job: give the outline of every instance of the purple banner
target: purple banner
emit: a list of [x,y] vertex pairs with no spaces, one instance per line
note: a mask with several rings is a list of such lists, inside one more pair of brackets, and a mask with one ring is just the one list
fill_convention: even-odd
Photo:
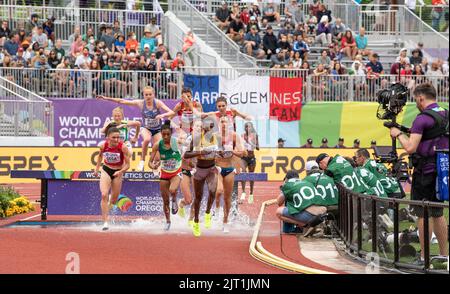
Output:
[[[55,146],[77,146],[94,147],[104,140],[104,136],[100,131],[106,121],[111,119],[113,109],[119,105],[111,102],[92,99],[52,99],[54,106],[54,126]],[[142,121],[140,108],[121,105],[123,107],[126,120],[137,120]],[[176,104],[177,100],[163,100],[166,105],[172,109]],[[130,132],[130,136],[134,136],[134,128]],[[140,140],[135,146],[140,146]]]
[[[101,209],[100,205],[101,197],[98,181],[77,181],[55,180],[48,180],[48,215],[101,215]],[[162,199],[160,195],[159,181],[124,181],[121,194],[125,195],[132,200],[133,204],[127,212],[118,212],[117,215],[150,216],[156,216],[163,215],[162,208]]]

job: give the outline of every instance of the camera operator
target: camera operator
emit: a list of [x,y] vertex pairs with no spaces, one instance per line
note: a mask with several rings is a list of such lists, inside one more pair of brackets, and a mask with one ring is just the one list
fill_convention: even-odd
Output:
[[[423,200],[439,202],[436,196],[436,187],[437,171],[436,164],[435,149],[448,149],[448,135],[445,137],[445,127],[448,122],[448,111],[440,107],[436,102],[436,90],[432,84],[426,83],[417,86],[413,93],[417,107],[420,112],[415,119],[411,128],[409,137],[399,129],[395,127],[390,128],[390,133],[393,138],[397,138],[408,154],[410,154],[413,162],[414,170],[412,178],[411,195],[411,200]],[[430,208],[433,230],[439,242],[440,254],[448,257],[448,236],[446,220],[443,215],[443,208]],[[423,261],[424,255],[423,249],[424,242],[423,208],[418,206],[412,206],[414,212],[418,217],[418,225],[421,248],[421,257]],[[427,242],[429,242],[432,231],[430,230]]]

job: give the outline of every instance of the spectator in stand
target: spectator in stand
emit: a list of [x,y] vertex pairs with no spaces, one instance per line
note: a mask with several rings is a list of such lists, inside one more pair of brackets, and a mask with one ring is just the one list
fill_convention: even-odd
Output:
[[306,144],[303,145],[299,148],[314,148],[313,145],[313,140],[310,138],[308,138]]
[[258,1],[255,1],[252,5],[250,9],[249,8],[249,13],[250,17],[254,16],[257,21],[260,20],[261,20],[262,14],[260,8],[259,10],[259,5]]
[[88,40],[87,41],[87,46],[89,50],[89,54],[92,56],[96,55],[96,51],[95,38],[94,36],[90,36]]
[[5,41],[5,40],[9,38],[11,34],[11,32],[8,26],[8,22],[6,21],[2,21],[2,24],[0,28],[0,46],[3,46]]
[[58,60],[56,50],[52,50],[49,55],[48,59],[48,63],[52,69],[56,69],[59,64],[62,61]]
[[[319,11],[321,3],[319,0],[314,0],[312,1],[313,3],[309,5],[309,10],[311,15],[313,15],[317,17],[317,15]],[[319,17],[318,19],[320,19]]]
[[355,37],[356,45],[358,50],[358,54],[364,56],[370,56],[372,52],[370,51],[372,50],[367,49],[368,43],[368,39],[366,35],[365,34],[365,28],[363,27],[361,27],[359,31],[359,34]]
[[240,35],[240,31],[245,29],[245,27],[241,20],[240,14],[238,14],[230,23],[227,32],[228,37],[230,38],[234,41],[238,43],[242,41],[242,36]]
[[89,50],[86,46],[85,48],[83,48],[82,52],[83,53],[78,55],[75,62],[75,66],[77,66],[80,68],[89,68],[90,64],[92,60],[89,55]]
[[278,48],[282,49],[283,50],[287,51],[287,54],[290,55],[290,53],[292,50],[291,44],[288,40],[287,36],[285,35],[281,35],[281,38],[279,42],[278,43]]
[[54,25],[55,17],[51,16],[53,17],[49,17],[45,23],[44,21],[43,28],[44,32],[50,40],[54,43],[55,39],[54,29]]
[[409,64],[410,62],[409,58],[407,57],[408,51],[408,49],[406,48],[402,48],[399,53],[399,55],[396,59],[395,62],[398,63],[402,60],[406,63]]
[[344,97],[348,96],[347,95],[345,90],[348,86],[348,80],[341,77],[338,77],[346,74],[346,70],[345,69],[340,63],[336,61],[332,66],[330,73],[332,77],[331,82],[331,89],[332,95],[335,101],[342,101]]
[[338,144],[333,148],[346,148],[346,146],[344,146],[344,138],[340,137],[338,140]]
[[298,5],[297,0],[291,0],[290,3],[285,6],[285,10],[284,11],[285,15],[287,18],[287,22],[290,22],[296,25],[302,22],[304,17],[300,6]]
[[419,64],[415,64],[414,67],[412,74],[416,76],[423,76],[425,74],[423,70],[421,65]]
[[337,18],[335,22],[331,27],[332,40],[335,42],[339,42],[344,34],[346,30],[346,28],[341,19],[339,18]]
[[255,16],[251,16],[250,19],[250,21],[246,29],[246,33],[250,32],[251,28],[251,27],[256,26],[258,32],[258,34],[261,30],[259,26],[257,19]]
[[188,30],[186,35],[183,40],[183,45],[182,50],[184,54],[188,56],[191,62],[191,66],[194,66],[194,56],[191,50],[190,49],[195,43],[195,38],[192,31],[190,30]]
[[42,26],[38,26],[37,29],[36,34],[33,35],[32,40],[33,43],[36,42],[38,43],[40,47],[46,48],[48,45],[48,38],[46,34],[44,34]]
[[12,56],[16,55],[18,50],[20,46],[19,41],[19,35],[17,34],[13,34],[10,39],[7,40],[4,44],[4,49],[8,55]]
[[259,59],[263,59],[265,55],[265,54],[264,50],[260,49],[261,42],[261,38],[258,33],[257,28],[256,26],[252,26],[250,32],[249,32],[245,35],[245,39],[244,44],[246,52],[249,56],[251,56],[255,57]]
[[277,143],[279,144],[277,144],[278,148],[284,148],[284,143],[287,141],[282,138],[279,138]]
[[325,137],[324,137],[321,142],[323,144],[319,147],[322,148],[329,148],[328,143],[328,139]]
[[132,31],[128,33],[128,38],[126,42],[126,46],[125,46],[127,53],[134,52],[138,53],[139,43],[136,38],[136,34]]
[[335,59],[339,61],[342,59],[342,53],[338,49],[338,45],[334,43],[331,43],[328,47],[329,49],[328,54],[331,60],[335,60]]
[[441,77],[442,79],[443,74],[440,68],[439,63],[438,61],[433,61],[429,69],[427,70],[425,75],[428,79],[433,85],[437,90],[441,89],[440,84],[441,86],[440,79]]
[[[166,53],[167,54],[167,58],[170,60],[172,59],[169,52],[167,52],[167,48],[163,45],[165,44],[159,44],[158,47],[156,54],[156,58],[159,59],[163,56],[162,55]],[[189,31],[188,32],[189,34]]]
[[366,65],[366,66],[368,69],[370,68],[373,74],[382,75],[384,74],[384,70],[382,65],[379,61],[379,55],[376,53],[374,53],[370,56],[369,61]]
[[79,26],[75,26],[74,31],[74,33],[69,36],[68,41],[69,44],[73,44],[75,42],[76,38],[76,37],[81,35],[81,31]]
[[25,27],[26,33],[27,34],[31,34],[34,28],[38,26],[39,26],[39,16],[35,13],[33,13],[29,22],[28,21]]
[[323,64],[326,68],[330,68],[331,62],[331,60],[329,56],[328,57],[328,52],[327,50],[323,50],[317,60],[316,65],[321,64]]
[[276,22],[279,27],[280,25],[281,18],[279,13],[278,13],[274,3],[271,1],[267,3],[267,4],[263,10],[263,18],[262,16],[263,22],[263,27],[265,27],[270,23]]
[[21,47],[20,46],[17,52],[17,55],[13,57],[13,61],[18,65],[20,64],[21,65],[20,67],[24,66],[25,68],[27,65],[27,63],[24,57],[24,49]]
[[144,30],[145,32],[145,30],[150,32],[150,38],[154,38],[156,39],[154,43],[159,44],[163,43],[162,36],[160,28],[157,24],[157,20],[156,18],[152,18],[150,23],[145,26]]
[[92,38],[96,39],[95,36],[94,31],[92,27],[88,27],[88,28],[85,34],[82,34],[82,40],[86,42],[88,42],[91,37],[94,37]]
[[315,40],[316,42],[320,42],[323,46],[327,46],[332,43],[332,37],[330,31],[328,20],[327,16],[325,15],[320,19],[320,23],[317,27]]
[[74,58],[76,58],[82,51],[84,47],[84,42],[82,41],[82,37],[83,36],[80,35],[76,36],[74,43],[72,43],[71,48],[71,56]]
[[103,41],[108,49],[108,50],[112,52],[113,50],[113,45],[115,41],[115,39],[112,31],[112,27],[111,25],[107,25],[106,28],[106,32],[101,36],[100,41]]
[[308,59],[308,54],[310,50],[310,49],[307,43],[303,40],[303,36],[298,34],[297,39],[294,43],[293,48],[294,54],[299,51],[301,59],[305,61]]
[[367,92],[366,76],[366,72],[365,68],[361,62],[357,60],[355,60],[352,65],[350,74],[354,75],[355,94],[357,98],[363,98],[363,93]]
[[302,64],[302,62],[303,62],[301,58],[300,51],[299,53],[298,51],[294,53],[294,57],[292,61],[293,63],[293,67],[297,69],[301,68]]
[[266,32],[263,38],[263,49],[267,55],[267,59],[271,59],[272,54],[276,53],[275,52],[278,47],[278,42],[276,37],[273,33],[273,29],[271,25],[267,25]]
[[[446,7],[448,14],[448,1],[444,0],[432,0],[432,3],[433,7],[431,11],[432,24],[432,28],[439,32],[441,31],[440,22],[441,24],[441,19],[444,15],[445,11],[444,12],[444,7]],[[448,18],[446,21],[448,22]]]
[[248,7],[244,7],[240,15],[240,17],[242,22],[246,27],[249,24],[250,20],[250,15]]
[[323,16],[326,16],[327,18],[328,23],[330,23],[332,22],[331,11],[327,9],[325,5],[323,4],[319,4],[319,9],[316,15],[317,17],[317,19],[321,20]]
[[119,35],[124,35],[122,29],[121,31],[120,22],[117,20],[115,20],[113,24],[113,35],[116,39]]
[[278,39],[282,39],[281,38],[283,35],[287,37],[290,41],[292,39],[293,33],[291,25],[289,22],[286,22],[283,28],[281,28],[278,35]]
[[286,51],[279,48],[277,49],[276,50],[276,54],[273,54],[271,57],[271,61],[272,63],[271,68],[275,68],[276,69],[281,68],[285,68],[289,62],[290,61],[289,56],[290,55],[286,53]]
[[301,69],[306,71],[307,73],[305,74],[309,75],[311,71],[311,69],[310,65],[307,61],[303,61],[301,68]]
[[328,75],[328,71],[327,70],[324,66],[323,64],[319,64],[313,71],[313,75],[312,82],[314,91],[316,94],[318,102],[319,101],[323,101],[324,99],[324,93],[326,85],[327,85],[323,77],[323,76]]
[[44,54],[43,54],[39,56],[34,63],[34,68],[40,69],[43,70],[51,69],[51,68],[47,62],[47,60]]
[[405,65],[409,63],[407,63],[405,58],[401,58],[399,61],[392,64],[390,72],[391,75],[399,75],[401,70],[405,68]]
[[312,11],[310,11],[310,13],[306,19],[305,20],[306,25],[307,25],[309,35],[310,34],[315,34],[316,28],[318,21],[317,17],[314,15]]
[[422,62],[423,58],[420,55],[420,50],[416,48],[417,49],[412,50],[412,56],[410,57],[409,58],[410,63],[413,65],[422,64]]
[[353,61],[358,52],[358,50],[356,46],[356,42],[354,38],[353,39],[352,31],[348,29],[343,37],[341,41],[341,52],[346,55]]
[[150,51],[151,52],[155,52],[157,44],[156,43],[156,39],[151,37],[151,31],[147,29],[145,30],[144,31],[144,37],[141,38],[140,45],[140,52],[142,52],[144,51],[144,47],[147,43],[149,45]]
[[170,68],[171,68],[172,71],[181,71],[185,65],[185,61],[183,60],[183,56],[182,52],[177,52],[176,56],[172,63]]
[[230,23],[238,18],[240,19],[240,8],[239,3],[233,3],[230,13]]
[[217,26],[222,30],[226,31],[230,23],[230,16],[231,12],[229,11],[227,3],[224,1],[221,2],[221,7],[217,9],[214,17],[214,21],[215,21]]
[[125,39],[124,35],[120,34],[119,34],[113,45],[113,52],[116,56],[117,54],[121,55],[126,55],[126,48]]

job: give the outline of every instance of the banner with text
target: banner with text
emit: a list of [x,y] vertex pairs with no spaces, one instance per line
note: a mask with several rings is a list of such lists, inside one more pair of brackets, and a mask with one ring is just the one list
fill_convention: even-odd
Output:
[[[53,99],[55,117],[54,121],[55,139],[55,146],[75,146],[90,147],[97,146],[100,142],[104,140],[104,136],[100,131],[106,121],[111,121],[112,110],[119,105],[114,103],[92,99]],[[124,112],[125,120],[142,120],[141,115],[141,111],[138,107],[134,107],[122,105]],[[164,100],[164,102],[169,108],[173,108],[176,103],[176,100]],[[130,129],[130,136],[134,136],[135,129]]]

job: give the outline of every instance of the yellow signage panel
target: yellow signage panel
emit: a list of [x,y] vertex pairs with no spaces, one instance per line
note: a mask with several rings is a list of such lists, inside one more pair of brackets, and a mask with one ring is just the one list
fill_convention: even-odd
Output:
[[[99,148],[89,147],[0,147],[0,184],[13,183],[32,183],[37,181],[29,179],[10,179],[11,170],[94,170]],[[314,160],[317,155],[325,151],[332,156],[339,154],[343,156],[353,156],[356,149],[323,149],[315,148],[311,149],[289,148],[263,148],[256,152],[257,163],[256,172],[268,173],[268,177],[270,181],[282,181],[287,170],[294,169],[298,171],[304,176],[306,162],[310,160]],[[140,160],[141,148],[135,148],[131,160],[131,170],[135,170]],[[406,156],[403,150],[398,150],[401,157]],[[144,169],[149,170],[148,165]],[[147,164],[149,157],[147,155]]]

